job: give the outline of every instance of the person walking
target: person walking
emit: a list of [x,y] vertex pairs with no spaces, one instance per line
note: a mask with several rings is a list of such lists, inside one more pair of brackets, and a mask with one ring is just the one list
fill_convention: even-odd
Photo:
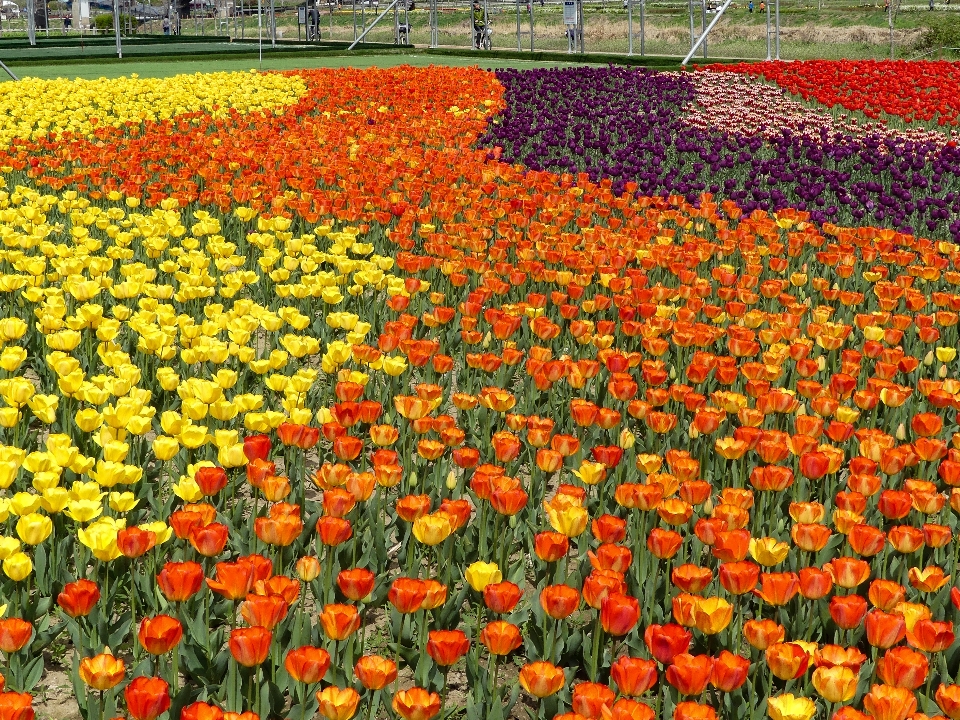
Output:
[[754,11],[754,5],[753,0],[750,0],[749,4],[748,5],[748,12],[752,14]]

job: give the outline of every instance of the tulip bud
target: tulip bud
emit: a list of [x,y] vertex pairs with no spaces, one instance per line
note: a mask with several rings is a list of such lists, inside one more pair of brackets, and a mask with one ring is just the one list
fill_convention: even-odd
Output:
[[821,356],[817,358],[817,362],[818,368],[821,372],[825,369],[826,365],[826,361],[825,357],[821,355]]
[[947,369],[946,365],[942,365],[939,369],[938,373],[938,377],[944,380],[947,376]]
[[456,478],[454,472],[451,470],[448,474],[446,480],[446,488],[451,491],[455,489],[457,485]]
[[903,442],[906,438],[905,424],[900,423],[896,431],[895,435],[896,439]]
[[409,477],[409,484],[411,485],[415,485],[418,483],[418,479],[416,471],[411,471]]
[[923,360],[923,364],[928,367],[932,365],[934,360],[934,354],[932,350],[925,355]]
[[699,437],[700,433],[695,426],[691,424],[688,431],[688,435],[691,439],[695,439]]
[[635,435],[627,429],[621,431],[619,439],[619,446],[623,449],[629,449],[633,447],[635,443]]

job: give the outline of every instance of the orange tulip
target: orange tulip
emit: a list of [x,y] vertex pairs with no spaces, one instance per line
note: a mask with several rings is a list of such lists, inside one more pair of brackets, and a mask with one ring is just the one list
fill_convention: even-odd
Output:
[[397,674],[397,667],[394,661],[374,655],[361,657],[357,662],[354,668],[355,675],[360,683],[369,690],[380,690],[396,680]]
[[322,679],[330,665],[331,659],[329,653],[324,649],[308,646],[303,646],[288,651],[284,660],[284,667],[295,681],[307,684],[313,684],[318,682]]
[[873,685],[870,692],[862,699],[865,708],[875,720],[904,720],[914,714],[917,708],[917,700],[911,691],[905,688],[893,687],[885,685]]
[[622,656],[611,664],[610,669],[611,678],[621,694],[631,697],[641,696],[655,685],[658,677],[656,664],[651,660]]
[[407,690],[401,690],[395,694],[392,703],[393,710],[404,720],[429,720],[438,714],[441,709],[441,699],[437,693],[432,693],[420,687],[414,687]]
[[348,720],[354,716],[361,697],[354,689],[348,687],[343,689],[333,686],[329,686],[315,693],[319,705],[318,712],[329,720]]
[[319,620],[327,637],[335,641],[341,641],[347,639],[360,628],[361,622],[360,614],[355,606],[342,604],[327,604],[320,615]]
[[235,628],[231,633],[229,639],[229,649],[234,659],[240,664],[246,667],[252,667],[262,664],[266,659],[269,652],[273,636],[272,632],[264,627]]
[[901,645],[888,650],[877,662],[877,674],[886,685],[914,690],[923,685],[928,673],[929,668],[928,659],[922,654]]
[[79,676],[84,683],[95,690],[104,691],[114,687],[123,680],[125,673],[125,665],[123,661],[108,653],[104,653],[91,657],[84,658],[80,661]]
[[671,665],[666,670],[666,680],[683,695],[698,695],[703,692],[711,676],[714,662],[713,658],[705,655],[699,655],[695,656],[687,653],[680,653],[674,657]]
[[531,695],[538,698],[544,698],[555,694],[563,687],[565,680],[563,670],[548,662],[535,662],[524,665],[520,670],[518,679],[521,686]]

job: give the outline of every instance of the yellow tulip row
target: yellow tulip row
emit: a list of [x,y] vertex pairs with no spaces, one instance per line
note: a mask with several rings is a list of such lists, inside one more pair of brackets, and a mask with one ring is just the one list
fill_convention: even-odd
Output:
[[243,114],[276,109],[294,104],[306,93],[306,84],[297,75],[266,74],[252,71],[186,75],[160,79],[141,78],[136,75],[116,79],[76,80],[27,78],[18,83],[0,86],[0,114],[6,119],[0,133],[0,146],[8,146],[14,139],[39,139],[51,133],[55,136],[65,133],[90,137],[98,126],[121,127],[128,122],[161,121],[190,113],[205,112],[216,118],[226,117],[232,109]]

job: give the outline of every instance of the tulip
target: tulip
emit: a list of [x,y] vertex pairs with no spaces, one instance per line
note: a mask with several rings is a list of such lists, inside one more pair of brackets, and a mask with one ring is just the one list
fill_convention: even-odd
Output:
[[101,597],[99,588],[94,582],[83,579],[66,584],[57,598],[57,603],[66,614],[73,618],[88,616]]
[[469,641],[464,633],[460,630],[444,631],[440,630],[429,633],[426,649],[427,653],[439,666],[451,666],[469,650]]
[[611,664],[610,670],[611,676],[621,694],[632,697],[641,696],[654,686],[657,680],[657,671],[655,663],[650,660],[622,656]]
[[600,621],[604,631],[611,635],[619,637],[628,633],[636,626],[640,614],[639,601],[635,598],[622,594],[616,593],[610,595],[603,600],[601,606]]
[[182,602],[188,599],[200,590],[204,578],[203,569],[197,562],[167,562],[157,577],[157,581],[161,591],[166,599],[171,602]]
[[4,653],[8,655],[19,651],[29,643],[33,636],[34,629],[31,623],[18,618],[10,618],[0,620],[0,648]]
[[123,680],[125,673],[125,665],[123,661],[108,653],[103,653],[92,657],[83,658],[80,662],[79,673],[81,680],[91,688],[102,692],[114,687]]
[[372,593],[375,582],[375,576],[371,571],[361,568],[340,571],[337,577],[337,584],[343,594],[349,599],[355,602],[361,602]]
[[123,691],[129,714],[136,720],[155,720],[169,709],[171,702],[168,683],[161,678],[155,677],[140,676],[133,679]]
[[396,680],[397,674],[397,667],[394,661],[373,655],[361,657],[357,662],[354,668],[355,675],[360,683],[369,690],[380,690]]
[[951,720],[956,720],[960,719],[960,686],[941,684],[936,691],[935,697],[937,704],[943,713]]
[[472,589],[478,592],[483,592],[488,584],[501,582],[502,576],[500,569],[495,563],[490,563],[478,561],[468,566],[465,572],[465,578]]
[[271,631],[263,627],[236,628],[231,632],[228,645],[232,656],[238,663],[246,667],[254,667],[263,663],[266,659],[269,652],[273,636]]
[[577,590],[566,585],[554,585],[545,587],[541,592],[540,597],[541,606],[548,616],[557,620],[564,619],[573,613],[579,605],[580,595]]
[[254,577],[253,567],[250,563],[238,561],[239,562],[221,562],[216,564],[216,580],[208,578],[204,580],[212,591],[230,600],[235,601],[245,598],[252,588]]
[[487,624],[480,634],[480,641],[492,655],[508,655],[522,644],[522,638],[518,627],[510,623],[498,620]]
[[715,709],[711,705],[706,705],[691,701],[683,701],[676,704],[674,711],[673,720],[717,720],[717,714]]
[[690,645],[692,638],[692,634],[681,626],[673,624],[663,625],[652,624],[647,627],[644,633],[644,641],[653,657],[664,665],[672,664],[676,656],[686,652]]
[[483,591],[484,601],[488,609],[499,614],[506,614],[512,612],[522,596],[522,590],[515,584],[508,581],[488,584]]
[[809,661],[809,656],[799,644],[790,642],[780,642],[767,647],[765,651],[765,659],[770,670],[774,675],[782,680],[790,680],[798,678],[806,671]]
[[886,613],[880,610],[873,610],[866,615],[865,626],[867,640],[871,646],[883,649],[890,648],[902,641],[906,635],[906,624],[903,616]]
[[407,690],[401,690],[395,694],[392,703],[393,710],[404,720],[429,720],[438,714],[441,709],[441,700],[439,695],[418,687],[413,687]]
[[33,696],[29,693],[21,693],[9,692],[0,692],[0,717],[3,720],[34,720],[35,712],[32,706]]
[[303,646],[287,652],[284,661],[284,667],[294,680],[306,684],[313,684],[318,682],[322,679],[330,665],[331,659],[329,653],[323,649],[309,646]]
[[606,685],[590,682],[581,682],[573,687],[571,704],[574,712],[589,718],[602,718],[605,711],[609,712],[616,696],[612,690]]
[[548,662],[535,662],[524,665],[520,670],[518,679],[521,686],[531,695],[537,698],[544,698],[556,694],[563,687],[565,680],[563,670]]
[[735,655],[724,649],[715,660],[711,671],[710,684],[722,692],[732,692],[742,686],[746,680],[750,666],[750,660],[741,656]]
[[117,535],[117,546],[119,550],[125,557],[133,559],[142,556],[156,545],[157,541],[157,533],[137,527],[128,527],[120,530]]
[[672,663],[666,670],[666,680],[683,695],[698,695],[703,692],[711,676],[714,660],[707,655],[699,655],[695,656],[684,652],[675,656]]
[[911,630],[908,623],[907,641],[912,646],[929,653],[941,652],[952,646],[955,638],[952,623],[947,621],[937,622],[925,618],[917,620]]
[[812,682],[818,693],[827,701],[831,703],[847,702],[853,698],[856,692],[857,682],[857,674],[849,668],[837,666],[835,667],[819,667],[813,672]]
[[423,581],[417,579],[403,578],[397,578],[392,584],[388,594],[388,600],[400,613],[409,614],[419,610],[426,597],[427,589]]
[[877,720],[904,720],[915,712],[917,707],[917,700],[911,691],[905,688],[893,687],[885,685],[873,685],[870,692],[865,695],[863,699],[864,707],[871,716]]
[[771,720],[811,720],[816,713],[816,705],[812,700],[787,693],[779,696],[768,698],[767,702],[768,714]]
[[[219,708],[204,702],[195,702],[181,710],[181,720],[225,720],[225,713]],[[238,720],[254,720],[251,718],[245,718],[242,717]]]
[[342,689],[335,686],[329,686],[315,693],[319,706],[319,713],[329,720],[348,720],[354,716],[361,697],[353,688]]
[[775,644],[783,642],[785,635],[785,629],[781,626],[771,620],[757,620],[753,619],[746,622],[743,629],[744,635],[750,645],[755,648],[762,651]]
[[325,606],[319,617],[320,622],[327,637],[335,641],[345,640],[358,630],[361,624],[361,618],[357,608],[351,605],[337,604],[330,604]]
[[141,622],[138,633],[138,640],[147,652],[154,655],[162,655],[173,649],[180,641],[183,635],[183,627],[179,621],[167,615],[144,618]]
[[534,539],[535,552],[538,558],[544,562],[555,562],[564,557],[567,553],[569,549],[569,540],[565,534],[554,532],[541,532],[536,535]]
[[829,606],[829,612],[835,623],[843,630],[850,630],[859,626],[866,614],[868,608],[866,599],[858,595],[848,595],[846,596],[834,596],[831,600]]

